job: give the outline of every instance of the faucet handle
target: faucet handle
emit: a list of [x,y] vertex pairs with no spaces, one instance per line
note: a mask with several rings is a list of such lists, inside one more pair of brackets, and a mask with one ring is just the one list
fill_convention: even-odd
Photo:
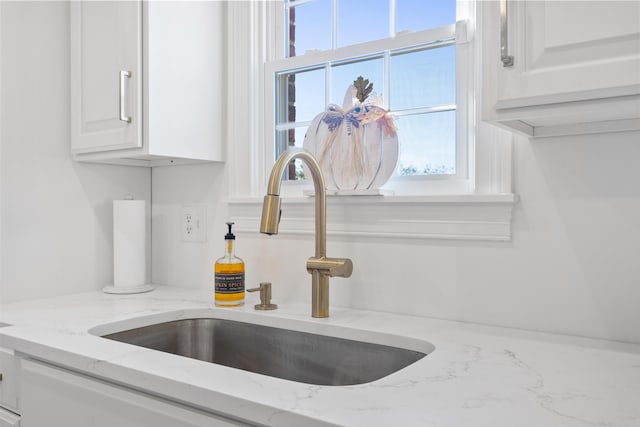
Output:
[[260,291],[260,304],[257,304],[253,307],[257,310],[261,310],[264,311],[269,310],[273,310],[277,309],[277,305],[271,303],[272,293],[272,284],[269,282],[261,282],[259,287],[255,288],[247,289],[247,292],[253,292]]
[[351,260],[347,258],[335,258],[323,257],[319,258],[315,257],[310,257],[307,262],[307,271],[311,273],[316,270],[331,277],[343,277],[347,278],[351,276],[353,269],[353,264]]

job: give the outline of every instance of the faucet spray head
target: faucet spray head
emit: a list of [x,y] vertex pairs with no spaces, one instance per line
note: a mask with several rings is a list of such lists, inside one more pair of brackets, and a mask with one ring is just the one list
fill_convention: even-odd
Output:
[[260,232],[266,234],[271,235],[278,234],[278,228],[281,214],[280,203],[280,199],[279,195],[272,195],[268,194],[264,197],[261,221]]

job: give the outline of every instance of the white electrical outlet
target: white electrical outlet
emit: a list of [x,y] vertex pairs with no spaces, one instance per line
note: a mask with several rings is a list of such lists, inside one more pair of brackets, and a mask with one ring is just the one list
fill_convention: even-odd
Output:
[[202,205],[186,205],[182,207],[181,228],[182,241],[187,242],[206,242],[206,206]]

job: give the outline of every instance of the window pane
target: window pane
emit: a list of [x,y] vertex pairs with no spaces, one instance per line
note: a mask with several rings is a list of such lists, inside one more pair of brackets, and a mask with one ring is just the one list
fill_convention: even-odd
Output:
[[289,47],[287,50],[289,58],[290,57],[303,55],[307,50],[317,49],[326,50],[332,47],[331,0],[317,0],[310,3],[306,3],[293,7],[289,8]]
[[337,46],[340,47],[389,37],[389,0],[339,0],[337,15],[338,25]]
[[417,175],[454,174],[456,169],[455,134],[455,111],[447,111],[447,112],[402,116],[396,122],[398,129],[398,137],[400,145],[398,165],[398,175]]
[[331,81],[332,81],[330,102],[338,105],[343,106],[345,95],[349,86],[353,84],[357,77],[361,76],[373,83],[373,90],[378,96],[382,96],[383,82],[383,58],[375,58],[367,60],[335,66],[332,67]]
[[[276,158],[287,149],[293,147],[302,147],[303,145],[305,135],[308,128],[307,126],[303,126],[281,131],[276,131]],[[294,160],[289,166],[286,173],[284,175],[284,180],[300,180],[304,179],[304,173],[301,160]]]
[[306,134],[308,127],[309,126],[302,126],[304,127],[299,127],[295,128],[295,138],[294,145],[295,147],[299,147],[301,148],[303,146],[304,138]]
[[294,73],[283,73],[278,76],[278,86],[277,93],[279,93],[277,123],[309,121],[325,109],[325,69],[312,70]]
[[455,45],[437,48],[391,56],[390,71],[391,90],[390,107],[392,111],[414,108],[451,104],[455,104]]
[[[337,63],[329,61],[313,65],[317,69],[280,73],[277,80],[276,155],[293,146],[302,147],[309,122],[324,110],[329,103],[344,106],[345,97],[351,106],[351,93],[346,94],[347,89],[359,75],[370,81],[377,96],[388,99],[388,107],[399,114],[396,118],[400,148],[397,175],[448,175],[456,173],[456,90],[455,86],[456,66],[456,47],[452,45],[426,48],[413,46],[385,57],[383,53],[364,59],[355,51],[351,59]],[[455,0],[321,0],[304,1],[288,0],[290,56],[301,55],[312,48],[325,50],[389,37],[389,4],[395,4],[396,31],[418,31],[455,23]],[[293,161],[284,177],[289,180],[304,180],[304,169]],[[446,111],[430,112],[429,108],[447,106]],[[337,40],[332,40],[332,24],[337,31]],[[332,5],[338,6],[336,10],[331,11]]]
[[302,147],[303,145],[304,139],[308,126],[302,126],[298,127],[293,127],[289,129],[282,130],[276,131],[277,147],[276,154],[276,158],[283,152],[287,149],[293,147]]
[[455,8],[456,4],[456,0],[396,0],[396,32],[409,30],[416,31],[448,25],[452,24],[456,22],[456,12]]

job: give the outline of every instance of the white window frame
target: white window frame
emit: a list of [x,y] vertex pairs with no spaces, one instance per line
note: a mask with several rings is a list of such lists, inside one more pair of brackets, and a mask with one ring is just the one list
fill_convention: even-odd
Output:
[[[511,133],[480,121],[474,105],[480,105],[480,34],[475,29],[479,13],[475,13],[475,2],[458,0],[458,17],[469,17],[465,24],[456,24],[458,70],[466,70],[456,89],[458,115],[465,114],[464,121],[470,125],[456,129],[467,148],[468,168],[462,179],[444,179],[440,176],[394,177],[385,187],[394,190],[396,195],[371,197],[355,196],[336,196],[328,200],[328,234],[387,237],[487,240],[511,240],[511,212],[517,199],[511,191]],[[238,225],[237,230],[257,232],[262,198],[274,159],[275,111],[274,87],[277,59],[283,57],[284,2],[278,0],[232,2],[228,3],[228,65],[228,106],[229,212]],[[281,234],[313,234],[313,198],[302,196],[302,185],[292,182],[283,184],[283,220],[280,227]],[[323,52],[312,55],[289,58],[299,64],[322,58]],[[356,216],[347,213],[351,206],[361,214]],[[377,50],[379,42],[364,43]],[[343,47],[344,53],[351,47]]]

